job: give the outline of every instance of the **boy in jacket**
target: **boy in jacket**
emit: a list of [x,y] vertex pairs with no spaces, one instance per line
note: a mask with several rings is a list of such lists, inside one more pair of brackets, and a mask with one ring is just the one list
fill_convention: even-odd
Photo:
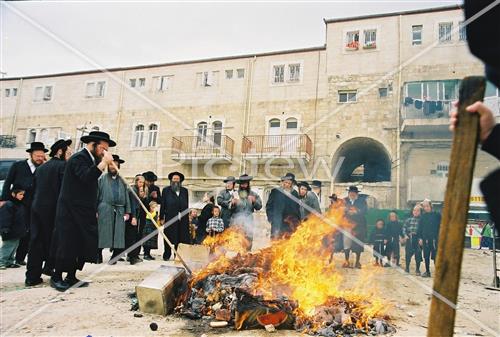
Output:
[[20,185],[14,184],[11,189],[9,198],[1,208],[0,206],[0,231],[2,238],[2,246],[0,249],[0,269],[13,268],[18,268],[21,266],[15,263],[14,256],[20,241],[20,239],[26,235],[28,230],[26,223],[25,207],[21,204],[25,194],[25,190]]

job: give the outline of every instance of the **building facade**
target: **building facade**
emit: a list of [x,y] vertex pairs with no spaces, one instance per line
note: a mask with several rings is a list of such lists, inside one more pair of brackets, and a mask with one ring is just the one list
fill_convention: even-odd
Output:
[[[452,102],[457,98],[460,79],[466,76],[483,74],[483,65],[468,52],[461,8],[456,7],[443,8],[329,20],[325,20],[326,42],[322,47],[155,65],[5,79],[0,81],[2,95],[0,140],[1,158],[24,158],[26,145],[36,140],[51,144],[58,138],[71,138],[80,148],[79,137],[93,130],[107,131],[118,142],[116,152],[127,161],[121,170],[127,178],[148,170],[156,171],[163,185],[170,170],[184,171],[192,202],[199,201],[205,193],[222,187],[222,177],[247,173],[254,176],[253,185],[264,198],[286,172],[294,172],[299,180],[320,179],[323,183],[323,204],[327,204],[327,195],[334,192],[343,197],[347,186],[358,183],[373,207],[407,207],[427,196],[438,202],[443,201],[452,136],[448,130],[448,115]],[[475,177],[480,178],[499,164],[492,158],[479,151]],[[499,116],[498,89],[488,84],[486,101]]]

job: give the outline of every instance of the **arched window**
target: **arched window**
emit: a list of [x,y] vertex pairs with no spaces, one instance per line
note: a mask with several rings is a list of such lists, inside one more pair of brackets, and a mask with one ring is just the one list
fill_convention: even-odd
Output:
[[32,129],[30,130],[29,130],[27,139],[27,143],[29,144],[36,141],[36,137],[37,133],[36,129]]
[[268,134],[271,135],[279,135],[281,131],[281,122],[279,119],[275,118],[270,120],[269,119],[268,130]]
[[144,130],[144,126],[145,125],[139,124],[135,126],[134,135],[134,146],[137,147],[141,147],[143,146]]
[[150,124],[148,128],[148,146],[151,147],[155,147],[157,143],[158,131],[158,125],[156,124]]
[[39,141],[45,143],[49,142],[48,141],[48,130],[46,129],[41,129],[39,137]]
[[216,121],[212,123],[213,131],[213,138],[214,146],[219,147],[222,145],[222,122],[220,121]]
[[286,119],[286,127],[287,133],[297,133],[298,131],[298,122],[296,118],[290,118]]
[[197,125],[197,144],[203,143],[206,142],[207,133],[208,125],[206,122],[199,122]]

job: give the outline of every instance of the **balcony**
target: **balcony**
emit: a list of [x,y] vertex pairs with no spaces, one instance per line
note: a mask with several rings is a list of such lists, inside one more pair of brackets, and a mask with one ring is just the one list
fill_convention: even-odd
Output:
[[234,140],[227,136],[223,135],[211,137],[186,136],[172,137],[172,148],[171,157],[175,160],[195,160],[198,162],[205,162],[216,159],[229,162],[232,160],[234,149]]
[[14,135],[0,135],[0,148],[15,148],[16,146],[16,136]]
[[271,158],[284,159],[296,159],[310,161],[312,154],[312,142],[309,136],[305,134],[289,134],[285,135],[262,135],[244,136],[242,142],[242,154],[245,159],[267,159]]
[[452,100],[448,101],[418,101],[421,103],[410,102],[412,103],[407,102],[403,103],[402,110],[401,108],[403,121],[401,129],[403,133],[440,134],[442,133],[447,134],[448,130],[449,117],[449,113],[453,107]]

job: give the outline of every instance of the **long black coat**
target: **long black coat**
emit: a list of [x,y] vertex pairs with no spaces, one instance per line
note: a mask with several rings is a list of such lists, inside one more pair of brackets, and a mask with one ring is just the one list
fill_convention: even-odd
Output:
[[160,214],[160,219],[169,222],[173,219],[177,219],[179,213],[184,213],[180,220],[175,221],[166,228],[165,228],[164,232],[172,244],[176,245],[180,243],[190,243],[188,209],[189,205],[187,188],[181,187],[180,190],[179,197],[170,186],[163,188],[162,194],[162,198]]
[[96,263],[98,252],[98,235],[96,214],[97,210],[97,199],[98,179],[102,173],[93,162],[91,156],[87,150],[83,150],[73,155],[67,162],[56,212],[55,228],[52,243],[52,253],[57,260],[64,263],[64,268],[68,270],[75,267],[82,269],[85,262]]
[[[500,169],[497,169],[491,173],[481,182],[480,187],[492,219],[495,224],[497,231],[500,231]],[[492,131],[487,139],[482,146],[482,150],[492,155],[500,160],[500,124],[497,124]]]
[[270,194],[266,206],[266,213],[268,220],[271,224],[271,235],[274,239],[284,233],[289,233],[293,231],[295,226],[300,222],[300,204],[296,201],[299,197],[297,191],[293,190],[291,192],[291,197],[287,196],[281,188],[274,188]]
[[25,195],[23,200],[23,204],[30,208],[32,203],[33,197],[34,188],[33,184],[34,180],[34,173],[32,173],[27,161],[28,160],[22,160],[14,163],[10,168],[8,174],[6,178],[3,186],[1,200],[9,200],[10,192],[11,185],[16,184],[20,185],[25,191]]
[[[352,225],[352,229],[351,234],[357,239],[363,242],[366,240],[367,225],[366,218],[366,214],[368,210],[367,202],[365,198],[360,196],[355,200],[352,205],[348,197],[344,198],[345,205],[346,209],[345,217]],[[364,246],[353,241],[350,249],[354,252],[364,252]],[[349,210],[352,210],[352,214],[349,214]]]
[[34,183],[35,188],[31,210],[31,220],[30,231],[31,241],[40,240],[42,243],[44,259],[48,258],[51,239],[53,234],[55,218],[57,202],[60,192],[66,161],[55,157],[50,160],[36,169]]

